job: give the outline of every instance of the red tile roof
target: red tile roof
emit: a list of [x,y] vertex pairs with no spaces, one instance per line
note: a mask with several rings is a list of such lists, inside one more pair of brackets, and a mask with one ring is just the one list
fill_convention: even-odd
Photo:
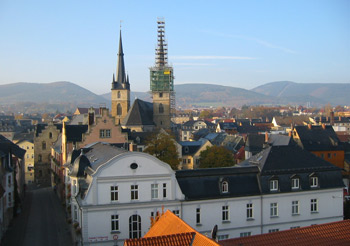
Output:
[[194,232],[190,232],[186,233],[181,233],[177,234],[160,236],[135,239],[131,239],[125,240],[124,245],[125,246],[191,246],[196,233]]
[[195,237],[193,241],[193,246],[219,246],[219,244],[211,239],[205,236],[198,232],[178,217],[171,212],[171,211],[167,210],[159,219],[150,229],[143,238],[161,236],[183,233],[195,232]]
[[244,246],[255,245],[266,246],[270,245],[287,246],[297,245],[298,246],[308,246],[313,245],[317,246],[344,245],[350,245],[350,220],[341,221],[323,224],[305,227],[283,231],[252,236],[246,237],[223,240],[218,243],[222,246]]

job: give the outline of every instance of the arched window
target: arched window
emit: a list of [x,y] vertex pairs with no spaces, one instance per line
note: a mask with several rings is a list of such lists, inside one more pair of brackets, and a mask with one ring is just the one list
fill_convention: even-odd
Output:
[[138,215],[131,215],[129,219],[129,238],[140,238],[141,236],[141,217]]
[[42,143],[42,150],[46,150],[46,142],[44,140]]
[[117,98],[120,98],[121,96],[120,91],[118,91],[117,94]]
[[122,115],[122,107],[119,103],[117,106],[117,114],[118,116]]
[[159,113],[164,113],[164,107],[162,103],[160,103],[159,106]]
[[49,138],[52,139],[52,135],[53,136],[51,131],[49,134]]
[[41,162],[42,160],[42,155],[40,153],[38,156],[38,161]]
[[222,184],[222,193],[228,193],[228,182],[227,181],[223,181]]

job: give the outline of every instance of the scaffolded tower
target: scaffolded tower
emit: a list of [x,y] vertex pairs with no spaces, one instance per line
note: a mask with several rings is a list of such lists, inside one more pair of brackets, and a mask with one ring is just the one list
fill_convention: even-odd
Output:
[[155,66],[150,68],[150,89],[152,94],[153,102],[153,119],[157,127],[167,128],[171,128],[171,117],[173,117],[175,113],[175,102],[174,81],[173,68],[168,65],[168,52],[167,43],[165,39],[165,22],[163,18],[158,18],[157,22],[158,30],[157,47],[155,51],[156,57],[155,62]]

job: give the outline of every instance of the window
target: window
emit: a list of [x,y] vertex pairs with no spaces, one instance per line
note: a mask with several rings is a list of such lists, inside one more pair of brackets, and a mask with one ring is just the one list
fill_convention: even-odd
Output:
[[12,181],[12,176],[10,175],[8,175],[8,185],[10,188]]
[[120,98],[121,96],[121,94],[119,90],[117,93],[117,98]]
[[270,203],[270,217],[277,217],[278,215],[278,204],[276,203]]
[[172,211],[178,218],[180,215],[179,210],[174,210]]
[[292,227],[289,228],[292,229],[300,228],[300,226],[294,226]]
[[131,185],[131,200],[138,200],[138,185]]
[[10,191],[8,194],[8,206],[11,207],[12,207],[12,194]]
[[280,230],[278,229],[270,229],[269,228],[268,233],[277,232]]
[[314,212],[318,212],[318,199],[311,199],[311,212],[313,213]]
[[141,217],[138,215],[131,215],[129,219],[129,238],[131,239],[136,238],[140,238],[141,236]]
[[200,208],[196,208],[196,224],[200,224],[201,223]]
[[42,143],[42,150],[46,150],[46,142],[44,140]]
[[251,236],[251,232],[242,232],[241,234],[240,232],[240,237],[244,237]]
[[111,231],[118,231],[119,229],[119,215],[111,215]]
[[187,159],[183,159],[183,164],[186,164]]
[[49,138],[52,139],[53,135],[51,131],[49,134]]
[[228,182],[227,181],[223,181],[222,184],[222,193],[228,193]]
[[229,235],[227,234],[223,235],[218,235],[217,238],[218,241],[224,240],[229,238]]
[[105,138],[105,131],[101,129],[100,132],[100,138]]
[[163,93],[161,91],[159,94],[160,99],[161,98],[163,97]]
[[310,180],[310,186],[311,188],[315,188],[318,187],[318,177],[311,177]]
[[118,201],[118,186],[111,186],[110,189],[111,197],[111,201]]
[[38,161],[41,162],[42,160],[42,155],[40,153],[38,156]]
[[189,164],[191,164],[191,159],[188,159],[187,162]]
[[270,180],[270,191],[278,191],[278,180],[276,179],[272,180]]
[[299,189],[300,187],[300,185],[299,178],[293,178],[292,181],[292,189]]
[[164,107],[162,103],[160,103],[159,106],[159,113],[164,113]]
[[163,183],[163,198],[166,198],[167,196],[167,190],[166,183]]
[[154,199],[158,199],[158,184],[151,184],[151,198]]
[[78,220],[78,210],[77,205],[74,205],[73,210],[74,208],[73,215],[73,220],[76,221]]
[[117,115],[120,116],[122,115],[122,105],[121,107],[120,103],[118,103],[117,108]]
[[110,138],[111,136],[111,131],[112,130],[109,129],[105,130],[106,135],[105,133],[106,138]]
[[222,219],[223,223],[225,221],[229,221],[229,208],[226,204],[225,206],[222,206]]
[[292,215],[298,215],[299,213],[299,201],[292,201]]
[[331,153],[328,153],[327,155],[328,159],[331,159],[332,156]]
[[251,203],[249,203],[246,205],[247,209],[247,219],[252,219],[253,217],[253,204]]
[[77,182],[78,181],[74,180],[73,181],[72,191],[73,195],[76,195],[77,187]]

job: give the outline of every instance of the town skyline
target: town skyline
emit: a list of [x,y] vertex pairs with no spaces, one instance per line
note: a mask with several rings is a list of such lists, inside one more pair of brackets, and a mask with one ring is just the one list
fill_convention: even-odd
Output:
[[0,4],[0,27],[3,31],[3,37],[0,41],[0,65],[3,69],[0,85],[21,82],[47,83],[57,81],[71,81],[98,94],[109,93],[113,74],[116,73],[119,32],[121,26],[126,70],[130,77],[131,91],[149,91],[149,69],[154,63],[157,34],[156,17],[165,17],[165,34],[169,44],[169,63],[174,66],[175,84],[196,83],[216,84],[251,89],[268,82],[288,80],[303,83],[349,83],[350,73],[347,69],[350,65],[350,18],[347,14],[350,9],[350,3],[346,1],[290,1],[286,2],[270,1],[250,1],[245,3],[225,1],[220,5],[214,4],[186,3],[187,8],[183,8],[184,4],[156,1],[141,3],[110,1],[99,3],[77,1],[73,3],[65,1],[54,4],[36,0],[34,4],[23,1],[6,1]]

